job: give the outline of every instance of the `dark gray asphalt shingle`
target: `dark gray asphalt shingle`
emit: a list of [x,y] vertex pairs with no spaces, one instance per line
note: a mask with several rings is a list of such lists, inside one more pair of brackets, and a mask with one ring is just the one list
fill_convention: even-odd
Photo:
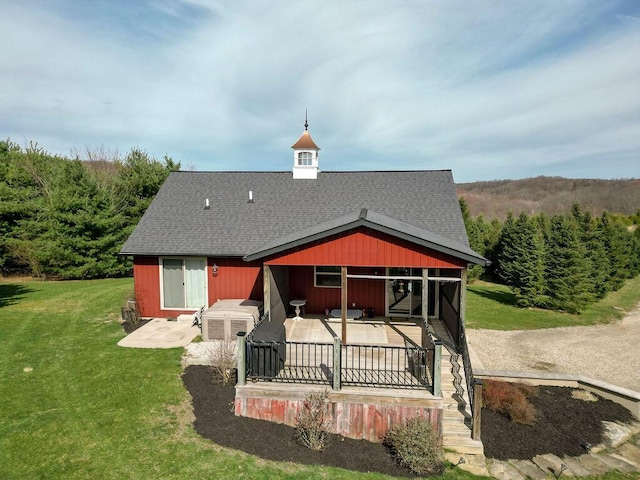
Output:
[[[171,174],[123,247],[121,253],[132,255],[175,255],[240,256],[259,251],[276,240],[356,212],[365,209],[447,239],[468,248],[468,242],[451,172],[444,171],[320,172],[316,180],[292,180],[292,172],[176,172]],[[253,191],[253,203],[248,203],[249,191]],[[207,197],[210,203],[210,210],[204,208]]]

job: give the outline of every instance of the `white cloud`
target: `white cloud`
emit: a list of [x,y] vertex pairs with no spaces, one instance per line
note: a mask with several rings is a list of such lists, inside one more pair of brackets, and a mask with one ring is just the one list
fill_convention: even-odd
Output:
[[[590,176],[612,152],[629,164],[609,176],[640,176],[640,141],[640,61],[640,30],[631,3],[614,8],[606,2],[384,2],[214,2],[187,0],[182,3],[153,0],[144,12],[104,12],[104,18],[77,12],[73,4],[46,2],[40,10],[10,4],[0,20],[0,44],[11,46],[3,50],[0,65],[0,136],[39,141],[43,147],[62,153],[87,145],[102,145],[125,152],[135,144],[161,157],[165,152],[200,169],[289,169],[290,147],[302,130],[304,109],[308,107],[312,134],[322,148],[323,169],[452,168],[458,180],[535,175],[566,164],[565,176]],[[573,160],[585,158],[578,171]],[[134,8],[126,1],[116,8]],[[135,18],[145,19],[137,30]]]

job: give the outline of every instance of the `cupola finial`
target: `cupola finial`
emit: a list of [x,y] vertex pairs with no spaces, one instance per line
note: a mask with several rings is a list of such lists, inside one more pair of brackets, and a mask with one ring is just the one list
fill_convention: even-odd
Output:
[[305,109],[305,122],[304,127],[305,125],[305,130],[308,130],[308,124],[307,117],[308,117],[307,113],[307,109]]

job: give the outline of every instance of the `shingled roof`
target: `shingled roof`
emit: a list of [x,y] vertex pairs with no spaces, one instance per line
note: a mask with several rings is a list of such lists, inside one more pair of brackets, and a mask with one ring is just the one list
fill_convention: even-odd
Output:
[[[120,252],[126,255],[176,255],[260,257],[265,253],[291,242],[299,242],[346,225],[360,218],[364,208],[368,226],[386,228],[442,251],[454,254],[474,263],[484,263],[484,258],[470,250],[451,171],[432,171],[321,172],[315,180],[293,180],[291,172],[172,172]],[[253,202],[249,201],[249,191],[253,193]],[[204,207],[209,198],[209,209]]]

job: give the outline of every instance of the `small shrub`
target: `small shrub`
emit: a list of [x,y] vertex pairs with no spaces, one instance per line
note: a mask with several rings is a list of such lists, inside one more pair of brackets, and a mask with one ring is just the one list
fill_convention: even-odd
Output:
[[388,430],[383,441],[400,465],[408,469],[416,475],[440,475],[444,470],[444,464],[441,458],[441,444],[440,439],[431,422],[426,419],[418,417],[409,420],[404,424],[398,425]]
[[327,401],[329,394],[327,390],[321,393],[311,393],[304,401],[302,407],[296,416],[296,425],[294,434],[295,438],[299,443],[308,448],[316,451],[320,451],[324,449],[327,443],[329,435],[332,430],[332,419]]
[[234,370],[237,366],[236,349],[236,342],[231,342],[220,341],[218,342],[212,342],[212,344],[208,354],[209,365],[213,372],[215,382],[220,382],[223,384],[227,384],[230,380]]
[[527,398],[537,395],[537,387],[529,385],[488,380],[484,382],[483,395],[483,404],[488,408],[509,418],[512,422],[527,425],[534,425],[537,419],[537,411]]

